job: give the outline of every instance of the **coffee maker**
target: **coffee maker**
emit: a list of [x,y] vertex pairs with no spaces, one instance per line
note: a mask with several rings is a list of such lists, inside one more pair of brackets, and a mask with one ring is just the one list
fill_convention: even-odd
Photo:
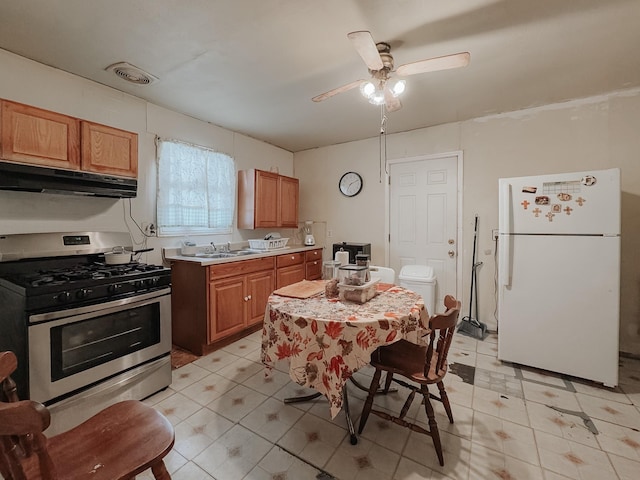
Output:
[[305,221],[305,225],[303,229],[305,234],[304,244],[307,246],[311,246],[315,245],[315,241],[314,237],[312,233],[312,229],[313,221]]

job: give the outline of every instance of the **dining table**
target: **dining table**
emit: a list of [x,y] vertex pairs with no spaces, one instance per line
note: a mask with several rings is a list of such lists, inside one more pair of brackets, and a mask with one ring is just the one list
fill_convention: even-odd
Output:
[[289,377],[299,385],[317,390],[316,396],[323,395],[328,399],[331,417],[335,418],[344,406],[352,444],[358,443],[348,410],[348,398],[346,394],[346,384],[355,372],[370,363],[371,355],[378,347],[391,344],[403,338],[417,343],[428,326],[428,314],[422,297],[415,292],[393,284],[377,283],[375,296],[364,303],[342,300],[338,297],[330,298],[325,294],[325,280],[305,281],[276,290],[269,296],[265,312],[262,334],[261,360],[265,367],[265,375],[269,376],[279,361],[288,362]]

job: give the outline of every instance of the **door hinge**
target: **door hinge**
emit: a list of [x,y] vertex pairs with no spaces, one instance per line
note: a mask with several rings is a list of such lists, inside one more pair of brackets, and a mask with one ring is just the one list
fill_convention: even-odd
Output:
[[391,236],[389,233],[388,238],[388,243],[392,242],[391,241]]

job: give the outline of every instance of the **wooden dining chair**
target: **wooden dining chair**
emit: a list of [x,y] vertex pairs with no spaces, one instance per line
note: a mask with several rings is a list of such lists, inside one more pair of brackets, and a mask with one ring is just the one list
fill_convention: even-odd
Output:
[[[460,302],[448,294],[445,298],[445,313],[433,315],[429,320],[429,332],[425,337],[426,341],[424,345],[415,344],[403,339],[390,345],[380,347],[371,355],[371,365],[376,368],[361,415],[358,433],[362,433],[371,412],[385,419],[417,432],[431,436],[441,466],[444,465],[442,446],[433,407],[430,400],[435,399],[443,404],[450,422],[454,422],[452,412],[443,381],[448,369],[447,356],[460,311]],[[383,371],[387,372],[387,378],[383,392],[388,392],[391,382],[395,382],[411,391],[397,417],[384,411],[373,409],[373,400],[380,384],[381,375]],[[417,393],[421,393],[424,403],[430,430],[425,429],[419,425],[406,421],[405,417]],[[428,385],[436,384],[439,390],[439,397],[429,392]],[[401,376],[412,382],[412,384],[396,377]]]
[[161,413],[139,401],[131,400],[123,401],[108,407],[75,428],[50,438],[42,433],[50,424],[50,413],[44,405],[34,401],[18,399],[15,384],[9,375],[17,368],[16,356],[11,352],[0,352],[0,466],[0,474],[6,480],[84,480],[134,480],[137,475],[150,468],[156,480],[170,480],[170,476],[165,467],[163,460],[173,446],[175,437],[173,426]]

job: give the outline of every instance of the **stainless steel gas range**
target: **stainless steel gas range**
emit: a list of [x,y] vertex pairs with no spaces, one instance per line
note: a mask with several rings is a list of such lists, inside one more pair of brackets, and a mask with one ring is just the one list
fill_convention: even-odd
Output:
[[20,397],[43,402],[54,414],[58,430],[63,430],[119,399],[135,398],[142,399],[168,386],[171,382],[170,350],[171,346],[170,269],[162,266],[142,264],[135,261],[119,265],[106,265],[104,254],[116,247],[131,249],[131,236],[126,232],[74,232],[70,233],[22,234],[0,236],[0,351],[13,350],[18,358],[18,369],[14,375]]

